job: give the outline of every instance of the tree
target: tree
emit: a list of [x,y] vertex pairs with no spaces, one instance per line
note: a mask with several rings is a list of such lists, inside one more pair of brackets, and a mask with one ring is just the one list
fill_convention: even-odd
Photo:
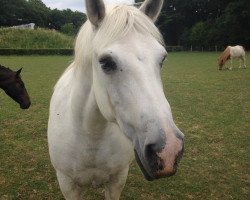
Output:
[[[250,49],[250,5],[249,0],[165,0],[163,6],[161,14],[156,24],[159,28],[167,45],[185,45],[183,46],[196,45],[206,48],[210,46],[222,46],[240,44]],[[86,15],[79,12],[74,12],[68,9],[62,11],[56,9],[52,10],[45,5],[41,0],[0,0],[0,26],[12,26],[32,22],[41,27],[51,28],[72,34],[72,31],[75,35],[86,19]],[[135,0],[135,2],[141,2],[144,0]]]
[[23,21],[26,22],[26,19],[23,18],[25,12],[27,8],[27,2],[24,0],[0,0],[0,26],[12,26],[17,25],[23,23]]
[[[69,9],[61,11],[56,9],[55,9],[50,12],[49,21],[49,27],[58,30],[62,30],[63,27],[63,31],[69,30],[69,26],[73,26],[70,28],[73,28],[73,33],[76,34],[81,26],[86,20],[86,15],[85,15],[82,13],[75,11],[77,12],[74,12]],[[72,25],[69,25],[70,24]]]
[[237,1],[229,3],[225,10],[225,13],[223,17],[225,21],[224,21],[227,32],[228,38],[228,42],[231,44],[241,44],[250,47],[250,6],[248,1],[246,0],[240,0],[242,1]]
[[46,7],[46,5],[40,0],[28,0],[27,3],[28,9],[25,17],[28,19],[29,23],[35,23],[37,26],[42,27],[47,27],[48,25],[48,17],[50,10],[50,9]]
[[189,39],[190,43],[195,46],[200,48],[206,46],[207,46],[207,40],[204,40],[205,37],[206,39],[206,33],[207,29],[206,28],[206,24],[203,22],[198,22],[193,26],[192,27],[190,32]]
[[41,0],[0,0],[0,26],[12,26],[29,23],[35,23],[37,27],[52,28],[61,31],[65,32],[68,34],[76,34],[81,26],[86,20],[85,14],[78,12],[74,12],[69,9],[60,11],[56,9],[52,10],[45,5]]
[[74,35],[75,34],[75,30],[73,24],[71,23],[68,23],[64,24],[61,28],[61,32],[68,35]]
[[[246,47],[250,48],[250,5],[248,0],[176,0],[165,0],[163,6],[162,11],[157,23],[158,26],[162,33],[167,45],[191,45],[191,44],[209,48],[209,46],[224,46],[228,45],[241,44]],[[143,0],[138,0],[135,2],[139,2]]]

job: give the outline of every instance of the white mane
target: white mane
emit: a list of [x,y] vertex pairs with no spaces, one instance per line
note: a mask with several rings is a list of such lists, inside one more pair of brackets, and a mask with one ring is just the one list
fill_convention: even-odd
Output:
[[118,5],[118,6],[107,7],[105,18],[100,26],[96,31],[91,24],[89,20],[83,25],[78,35],[76,40],[75,51],[75,57],[73,65],[71,67],[77,66],[78,67],[89,66],[91,63],[90,56],[95,48],[99,49],[104,47],[112,43],[118,39],[121,38],[131,31],[134,30],[140,33],[152,35],[159,43],[164,44],[162,36],[156,27],[151,20],[138,9],[132,6],[124,5]]

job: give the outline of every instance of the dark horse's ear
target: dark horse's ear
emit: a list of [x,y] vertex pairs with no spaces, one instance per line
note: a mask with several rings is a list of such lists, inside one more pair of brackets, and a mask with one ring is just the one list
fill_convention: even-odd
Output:
[[161,11],[163,4],[164,0],[145,0],[143,4],[141,5],[140,10],[146,15],[154,22],[156,21]]
[[22,68],[21,68],[16,72],[16,76],[19,76],[22,70]]

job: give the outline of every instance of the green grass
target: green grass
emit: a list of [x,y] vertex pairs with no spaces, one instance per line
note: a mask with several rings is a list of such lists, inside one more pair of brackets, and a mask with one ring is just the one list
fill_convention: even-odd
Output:
[[[229,199],[245,200],[249,198],[250,184],[250,140],[249,136],[250,124],[250,69],[240,69],[218,71],[216,65],[217,53],[170,53],[162,73],[164,87],[167,98],[170,102],[175,122],[185,134],[185,152],[176,175],[167,179],[163,179],[148,183],[143,177],[137,165],[133,163],[130,170],[126,186],[122,194],[121,200],[150,200],[154,199],[167,200],[198,199],[196,200]],[[33,56],[27,57],[6,57],[0,56],[0,63],[15,69],[19,67],[24,67],[22,75],[32,99],[32,107],[28,110],[22,110],[0,90],[0,199],[62,199],[54,171],[49,160],[46,134],[49,102],[55,82],[73,57],[37,57]],[[88,189],[86,193],[86,200],[102,200],[104,193],[103,189]]]
[[39,28],[34,30],[24,29],[5,29],[1,28],[0,31],[0,48],[22,48],[27,49],[60,48],[73,48],[74,39],[72,37],[68,36],[65,35],[54,30],[50,30],[44,29]]

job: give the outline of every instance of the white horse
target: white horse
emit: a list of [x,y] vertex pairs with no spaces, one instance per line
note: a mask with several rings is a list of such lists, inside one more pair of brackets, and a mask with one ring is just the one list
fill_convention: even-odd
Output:
[[167,54],[161,35],[153,22],[157,19],[164,0],[146,0],[139,9],[124,5],[116,6],[106,9],[102,0],[86,0],[88,20],[81,29],[76,40],[75,59],[61,77],[56,85],[51,101],[48,128],[48,141],[51,160],[56,172],[61,191],[66,199],[78,200],[82,198],[82,192],[89,184],[96,185],[103,184],[105,188],[105,195],[106,199],[118,200],[125,184],[130,164],[134,156],[144,175],[148,180],[152,180],[173,175],[177,169],[177,164],[181,157],[183,150],[183,134],[174,123],[169,104],[165,97],[160,76],[161,65]]
[[231,71],[233,67],[233,59],[235,58],[239,58],[240,60],[240,64],[239,68],[241,68],[243,63],[243,67],[246,68],[246,64],[245,51],[243,47],[239,45],[235,46],[228,46],[223,52],[220,56],[218,60],[219,67],[220,71],[226,63],[226,61],[230,59],[231,63],[231,64],[229,68]]

